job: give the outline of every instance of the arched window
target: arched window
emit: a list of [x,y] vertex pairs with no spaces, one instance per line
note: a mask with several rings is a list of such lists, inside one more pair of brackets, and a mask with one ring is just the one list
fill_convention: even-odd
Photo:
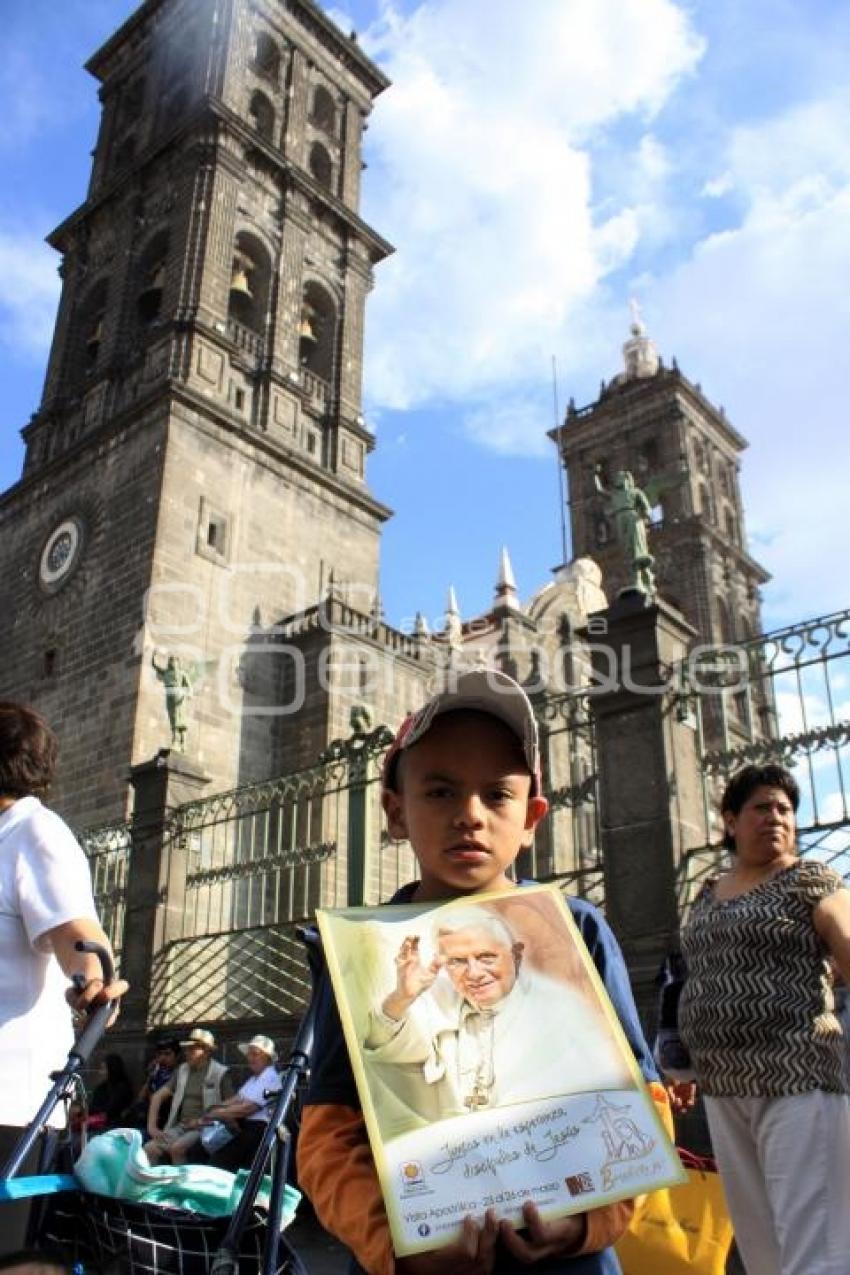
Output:
[[266,141],[272,142],[274,137],[275,119],[275,113],[271,101],[262,93],[257,91],[252,96],[249,108],[249,113],[254,127],[258,134]]
[[319,284],[310,281],[304,289],[299,327],[299,361],[301,365],[328,382],[332,380],[336,326],[336,308],[330,294]]
[[264,333],[268,307],[270,276],[270,262],[268,254],[262,243],[252,235],[241,232],[237,237],[233,253],[227,317],[256,333]]
[[737,521],[734,514],[728,506],[725,510],[725,528],[727,538],[734,544],[738,544],[738,534]]
[[644,441],[640,448],[639,461],[638,467],[643,473],[652,472],[658,469],[659,465],[659,448],[657,439],[653,438],[649,438]]
[[334,134],[336,126],[336,107],[331,93],[324,86],[320,85],[315,88],[313,97],[311,117],[313,123],[327,133]]
[[261,32],[257,35],[254,61],[256,72],[275,83],[279,83],[280,73],[280,52],[274,39],[267,32]]
[[320,185],[329,190],[332,183],[332,162],[327,150],[319,143],[314,143],[310,150],[309,157],[309,168],[312,175]]
[[168,232],[160,231],[149,243],[140,257],[138,271],[138,289],[136,297],[136,305],[138,320],[145,326],[152,324],[160,317],[165,283],[165,271],[168,248]]
[[103,279],[93,285],[84,298],[80,308],[80,319],[78,329],[78,337],[81,357],[75,360],[76,367],[83,370],[86,376],[91,374],[97,365],[104,340],[104,320],[107,306],[108,282]]

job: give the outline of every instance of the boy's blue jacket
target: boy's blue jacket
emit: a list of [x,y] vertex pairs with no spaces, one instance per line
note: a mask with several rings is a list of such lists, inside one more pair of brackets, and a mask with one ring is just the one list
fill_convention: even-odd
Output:
[[[298,1152],[300,1184],[311,1194],[312,1179],[319,1174],[326,1193],[338,1200],[337,1191],[327,1192],[336,1174],[347,1173],[347,1166],[330,1163],[330,1156],[310,1155],[310,1107],[341,1107],[351,1109],[350,1114],[360,1111],[360,1102],[329,978],[325,977],[320,987],[311,1079],[305,1103],[305,1121]],[[600,911],[582,899],[567,897],[568,906],[619,1018],[645,1080],[650,1083],[660,1080],[640,1023],[623,957],[616,939]],[[598,1252],[550,1259],[530,1266],[521,1264],[503,1249],[499,1249],[493,1275],[512,1275],[532,1271],[544,1275],[621,1275],[621,1267],[611,1247]],[[389,904],[410,902],[418,883],[413,882],[401,888]],[[321,1222],[345,1242],[344,1225],[337,1230],[335,1216],[327,1216],[317,1207]],[[361,1275],[365,1268],[352,1259],[349,1275]],[[382,1275],[392,1267],[388,1266],[369,1268],[369,1275]],[[364,1142],[369,1143],[361,1116],[361,1135]],[[352,1134],[350,1126],[345,1135],[349,1147]]]

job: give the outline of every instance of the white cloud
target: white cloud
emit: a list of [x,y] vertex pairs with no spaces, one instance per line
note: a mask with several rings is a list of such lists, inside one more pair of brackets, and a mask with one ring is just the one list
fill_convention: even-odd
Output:
[[[728,173],[743,207],[738,224],[697,242],[688,259],[664,277],[658,276],[648,300],[651,326],[665,353],[676,353],[685,374],[701,381],[712,400],[727,403],[734,425],[750,440],[751,448],[744,458],[743,487],[754,552],[777,579],[770,595],[773,611],[769,624],[799,617],[801,605],[821,614],[847,606],[846,531],[846,462],[849,458],[845,345],[850,318],[850,101],[835,97],[800,107],[778,118],[732,133],[727,151]],[[792,597],[796,615],[787,615],[783,608]]]
[[545,433],[545,418],[541,413],[539,401],[517,396],[506,400],[502,399],[473,409],[464,415],[464,427],[470,436],[490,449],[508,455],[543,456],[552,454],[552,445]]
[[787,197],[800,182],[810,186],[814,182],[819,190],[843,186],[850,178],[850,136],[847,129],[850,118],[850,94],[843,91],[817,99],[805,101],[760,124],[737,127],[731,136],[728,155],[730,172],[735,182],[756,195]]
[[710,179],[704,183],[700,194],[707,198],[719,198],[728,193],[734,189],[734,180],[731,173],[727,171],[714,178]]
[[39,237],[27,231],[0,228],[0,341],[16,354],[42,360],[50,346],[60,285],[57,269],[59,259],[56,253]]
[[[379,285],[370,303],[366,385],[375,402],[399,408],[442,399],[474,399],[494,389],[545,376],[551,350],[562,347],[568,319],[604,276],[630,258],[641,230],[643,211],[623,204],[594,211],[591,139],[630,113],[649,121],[700,57],[701,45],[682,10],[667,0],[537,0],[533,21],[517,22],[515,6],[507,0],[431,0],[405,16],[388,4],[381,23],[361,37],[366,50],[380,59],[395,85],[379,102],[368,135],[370,172],[365,186],[366,216],[397,245],[398,255],[380,267]],[[667,176],[668,159],[660,141],[647,132],[631,162],[640,196]],[[488,444],[513,432],[483,431]]]

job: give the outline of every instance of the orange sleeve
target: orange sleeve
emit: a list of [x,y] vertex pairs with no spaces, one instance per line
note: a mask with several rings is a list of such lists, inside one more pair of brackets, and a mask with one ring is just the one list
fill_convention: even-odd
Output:
[[[629,1226],[635,1207],[635,1200],[625,1200],[589,1211],[585,1214],[586,1226],[586,1234],[582,1246],[575,1250],[576,1255],[597,1252],[614,1244]],[[663,1085],[657,1082],[648,1082],[648,1088],[666,1131],[673,1141],[674,1136],[673,1121],[667,1094]]]
[[351,1250],[368,1275],[393,1275],[396,1264],[381,1190],[361,1111],[335,1103],[305,1106],[298,1140],[297,1159],[298,1181],[310,1199],[321,1224]]

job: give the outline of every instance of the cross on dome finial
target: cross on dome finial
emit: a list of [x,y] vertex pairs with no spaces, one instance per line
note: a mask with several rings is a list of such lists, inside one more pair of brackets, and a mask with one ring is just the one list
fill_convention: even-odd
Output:
[[660,361],[654,342],[647,336],[638,301],[633,297],[629,302],[632,319],[630,326],[630,337],[622,346],[625,365],[625,372],[622,379],[629,380],[654,376],[659,369]]

